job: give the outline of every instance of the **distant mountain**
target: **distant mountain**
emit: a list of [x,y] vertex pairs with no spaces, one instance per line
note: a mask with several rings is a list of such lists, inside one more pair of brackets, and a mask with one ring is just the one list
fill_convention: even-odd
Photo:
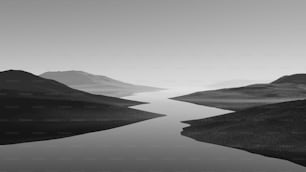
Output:
[[286,76],[279,79],[271,83],[267,84],[256,84],[243,87],[232,88],[215,90],[198,92],[183,96],[172,98],[178,100],[189,102],[202,105],[210,106],[224,109],[233,110],[240,110],[252,107],[268,104],[290,101],[304,99],[306,98],[306,74],[298,74],[296,75]]
[[142,102],[138,102],[111,97],[96,95],[73,89],[63,84],[53,80],[45,79],[24,71],[9,70],[9,71],[0,72],[0,132],[0,144],[10,144],[33,141],[52,139],[66,137],[95,131],[99,131],[113,128],[163,116],[163,115],[156,114],[128,108],[130,106],[142,104]]
[[53,80],[45,79],[40,77],[24,71],[11,70],[9,71],[0,72],[0,94],[6,94],[10,95],[34,98],[43,98],[54,99],[67,100],[82,101],[107,104],[111,105],[124,106],[126,107],[135,105],[142,104],[141,102],[127,100],[111,97],[96,95],[73,89],[63,84]]
[[161,90],[160,88],[156,88],[152,87],[136,85],[126,83],[112,79],[108,77],[104,76],[95,75],[80,71],[64,71],[60,72],[47,72],[40,75],[41,77],[58,81],[72,88],[88,92],[95,94],[111,96],[116,97],[123,97],[131,95],[135,93],[144,92],[156,91]]
[[183,129],[182,135],[192,138],[199,141],[221,145],[236,148],[263,155],[273,157],[284,159],[306,166],[306,151],[305,147],[306,143],[306,100],[302,100],[296,101],[262,106],[227,114],[204,119],[189,121],[184,122],[191,125]]

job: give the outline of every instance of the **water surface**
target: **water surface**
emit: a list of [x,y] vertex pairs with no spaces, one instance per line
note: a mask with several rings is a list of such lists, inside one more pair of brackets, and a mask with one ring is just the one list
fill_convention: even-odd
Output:
[[203,118],[223,114],[229,112],[224,110],[206,107],[168,99],[169,97],[173,97],[189,93],[180,91],[162,91],[158,92],[143,93],[128,97],[128,99],[149,102],[149,104],[139,105],[132,108],[168,115],[167,116],[113,129],[104,131],[61,139],[12,145],[0,146],[0,171],[61,171],[65,172],[70,171],[78,171],[95,172],[99,171],[120,172],[181,172],[185,171],[192,172],[279,172],[304,172],[306,168],[287,161],[258,155],[235,149],[199,142],[181,135],[182,128],[188,126],[180,121]]

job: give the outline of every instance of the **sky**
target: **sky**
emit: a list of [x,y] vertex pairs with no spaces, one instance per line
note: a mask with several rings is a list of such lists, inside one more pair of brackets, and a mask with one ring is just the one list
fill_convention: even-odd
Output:
[[296,73],[306,73],[306,1],[302,0],[0,0],[0,70],[19,69],[38,74],[48,71],[79,70],[111,77],[128,82],[169,88],[174,87],[203,87],[216,83],[234,80],[261,81],[271,81],[281,76]]

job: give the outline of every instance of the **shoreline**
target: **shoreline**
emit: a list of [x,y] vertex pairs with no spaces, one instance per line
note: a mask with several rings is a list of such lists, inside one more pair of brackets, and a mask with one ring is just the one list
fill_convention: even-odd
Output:
[[306,101],[301,100],[275,104],[262,106],[212,117],[201,119],[182,122],[190,126],[183,128],[181,135],[188,137],[201,142],[209,143],[244,150],[253,153],[260,154],[265,156],[287,160],[306,167],[306,114]]

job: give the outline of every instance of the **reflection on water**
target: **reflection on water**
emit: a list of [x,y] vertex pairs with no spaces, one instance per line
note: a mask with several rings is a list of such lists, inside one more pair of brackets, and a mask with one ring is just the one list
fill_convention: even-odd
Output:
[[167,99],[167,98],[186,94],[186,92],[166,91],[151,93],[144,93],[129,97],[129,99],[150,102],[150,104],[135,106],[134,108],[167,115],[167,116],[114,129],[62,139],[13,145],[0,146],[0,171],[94,171],[197,171],[243,172],[248,171],[277,172],[281,171],[300,172],[305,171],[305,168],[289,162],[282,160],[270,158],[230,148],[198,142],[180,135],[181,129],[187,125],[180,121],[202,118],[226,113],[227,111],[190,104]]

